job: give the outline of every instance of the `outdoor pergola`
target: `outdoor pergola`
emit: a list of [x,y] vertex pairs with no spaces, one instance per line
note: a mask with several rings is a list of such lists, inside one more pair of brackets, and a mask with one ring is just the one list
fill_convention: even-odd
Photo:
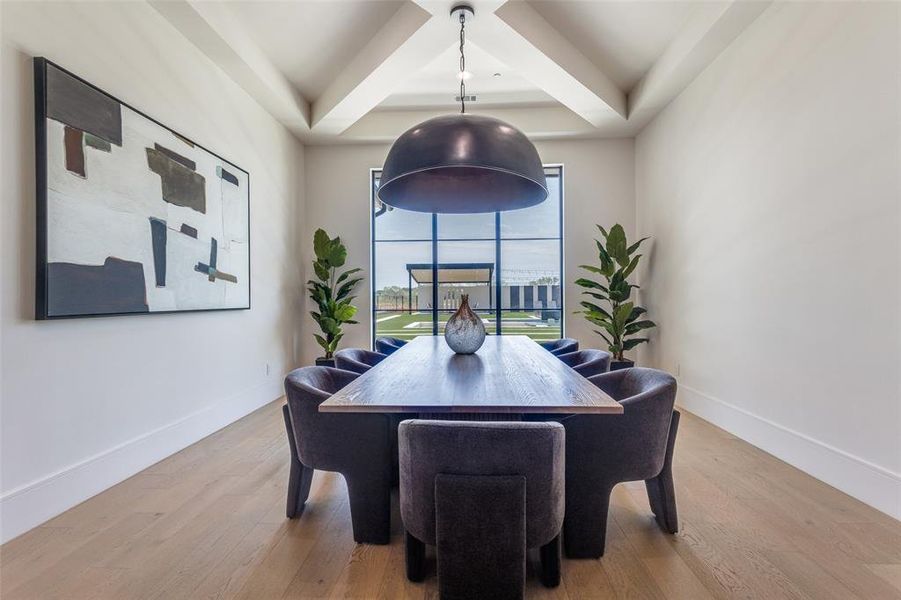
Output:
[[[440,263],[436,265],[429,263],[413,263],[405,265],[408,272],[408,306],[412,311],[412,283],[433,285],[437,276],[438,285],[445,284],[472,284],[487,283],[490,290],[493,279],[494,263]],[[489,309],[493,307],[491,295],[489,292]]]

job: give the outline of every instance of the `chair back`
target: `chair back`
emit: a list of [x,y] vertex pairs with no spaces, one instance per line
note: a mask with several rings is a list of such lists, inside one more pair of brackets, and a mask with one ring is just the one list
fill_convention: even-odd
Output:
[[[540,546],[552,540],[560,531],[564,514],[564,430],[560,423],[487,422],[408,420],[400,423],[399,440],[401,514],[406,530],[426,544],[436,545],[436,477],[441,476],[519,476],[525,479],[525,509],[526,539],[528,547]],[[459,527],[472,527],[473,523],[460,523]]]
[[664,463],[677,386],[673,376],[660,370],[636,367],[602,374],[588,379],[621,404],[625,410],[622,415],[610,418],[599,415],[577,415],[564,420],[568,438],[567,453],[579,454],[582,459],[577,462],[595,470],[600,465],[616,479],[623,481],[647,479],[658,476]]
[[334,355],[336,368],[362,374],[385,359],[387,355],[377,352],[356,348],[350,348],[337,351]]
[[605,373],[609,370],[610,362],[612,358],[612,354],[606,351],[595,349],[586,349],[573,352],[557,355],[559,359],[581,375],[586,378]]
[[380,354],[389,355],[401,348],[408,341],[394,337],[385,336],[383,337],[378,337],[375,341],[376,349]]
[[547,342],[539,342],[540,345],[555,355],[564,354],[574,352],[579,350],[579,341],[571,338],[563,338]]

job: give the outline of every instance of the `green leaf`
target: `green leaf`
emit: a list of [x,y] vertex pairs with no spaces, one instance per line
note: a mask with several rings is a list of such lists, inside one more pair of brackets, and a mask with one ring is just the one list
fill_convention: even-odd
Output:
[[593,324],[606,328],[608,324],[612,324],[612,319],[609,317],[604,315],[590,314],[586,314],[585,317],[586,320]]
[[624,303],[616,308],[613,314],[613,321],[617,328],[620,330],[624,329],[626,322],[632,311],[633,307],[633,303]]
[[340,330],[337,322],[334,318],[328,317],[323,317],[320,322],[320,325],[324,332],[328,334],[337,334]]
[[337,348],[340,340],[343,336],[343,333],[340,333],[335,336],[334,337],[331,341],[330,348],[331,346],[331,352],[334,352]]
[[599,300],[605,301],[609,301],[609,297],[607,295],[599,293],[588,291],[586,290],[581,293],[587,295],[588,295]]
[[336,286],[342,282],[346,279],[351,275],[362,270],[361,268],[354,268],[348,270],[343,273],[336,279],[335,284]]
[[608,317],[609,319],[610,315],[609,312],[603,308],[597,305],[590,302],[585,301],[581,301],[579,304],[587,309],[586,313],[590,312],[594,312],[599,313]]
[[618,262],[622,268],[629,264],[629,257],[626,246],[627,242],[625,232],[621,225],[617,224],[611,228],[606,240],[606,250],[609,255]]
[[348,281],[343,284],[339,287],[335,297],[338,300],[342,300],[346,295],[350,293],[353,289],[363,278],[356,278]]
[[607,292],[607,288],[600,284],[592,280],[585,278],[580,278],[574,281],[577,286],[593,289],[599,289]]
[[337,307],[334,314],[334,319],[339,322],[344,321],[351,319],[355,315],[357,311],[356,307],[352,306],[348,304],[342,304]]
[[656,325],[653,321],[647,320],[639,321],[627,324],[624,331],[625,335],[631,335],[636,333],[641,330],[656,327]]
[[612,343],[608,337],[603,333],[597,330],[592,330],[596,333],[601,336],[608,345],[611,345]]
[[636,251],[644,240],[650,239],[649,237],[645,237],[643,238],[642,238],[638,241],[627,248],[627,253],[630,255]]
[[612,339],[616,340],[620,338],[620,334],[619,333],[612,322],[595,322],[595,324],[600,326],[609,333]]
[[609,279],[615,270],[615,263],[604,247],[599,241],[595,240],[598,251],[598,256],[601,263],[601,268],[603,275]]
[[634,348],[642,343],[646,343],[650,340],[647,338],[634,338],[629,340],[628,340],[623,343],[623,350],[626,351],[630,350]]
[[626,323],[630,323],[636,320],[638,317],[647,311],[643,308],[638,306],[634,306],[632,311],[629,317],[626,321]]
[[331,241],[328,235],[324,230],[320,228],[314,234],[314,252],[317,258],[321,260],[326,258]]
[[578,267],[588,271],[599,275],[606,276],[604,271],[600,268],[594,266],[588,265],[580,265]]
[[636,255],[631,261],[628,266],[623,269],[622,274],[623,278],[626,278],[635,270],[642,255]]
[[313,334],[318,344],[327,352],[329,351],[329,343],[322,336],[317,334]]
[[327,258],[330,266],[337,268],[342,267],[345,263],[347,255],[346,247],[340,242],[340,237],[337,237],[331,241],[327,250]]
[[615,287],[612,285],[609,293],[610,299],[613,303],[623,303],[627,301],[631,294],[631,290],[633,286],[623,281],[619,281]]
[[327,282],[330,278],[330,271],[323,263],[319,261],[315,261],[313,264],[315,275],[321,280]]
[[597,224],[596,225],[596,226],[599,230],[605,239],[607,238],[609,234],[608,233],[601,225]]

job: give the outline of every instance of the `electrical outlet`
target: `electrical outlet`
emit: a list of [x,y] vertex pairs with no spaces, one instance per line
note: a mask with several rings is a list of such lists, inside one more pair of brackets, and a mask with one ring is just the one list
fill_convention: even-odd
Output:
[[674,376],[679,377],[681,373],[681,364],[678,362],[676,362],[674,368]]
[[271,372],[270,364],[267,362],[265,366],[266,375],[269,376]]

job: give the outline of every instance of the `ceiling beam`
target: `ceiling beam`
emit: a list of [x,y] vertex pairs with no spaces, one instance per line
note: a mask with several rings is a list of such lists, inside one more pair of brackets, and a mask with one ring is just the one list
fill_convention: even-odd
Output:
[[700,4],[690,20],[631,92],[628,99],[630,124],[636,133],[677,96],[745,30],[772,3],[768,1],[733,0],[729,2]]
[[470,36],[474,43],[545,91],[571,110],[596,127],[609,122],[612,113],[625,120],[627,113],[626,96],[610,79],[577,49],[566,37],[551,26],[541,15],[525,2],[505,2],[494,14],[477,14],[473,22]]
[[[492,107],[482,109],[474,105],[472,109],[466,110],[470,114],[483,114],[503,120],[523,131],[529,138],[536,139],[593,137],[597,135],[597,128],[563,106],[521,107],[512,107],[508,108]],[[427,119],[446,114],[446,110],[436,109],[434,110],[381,110],[369,112],[348,129],[337,140],[333,137],[314,137],[311,141],[315,143],[356,142],[391,142],[406,130]],[[626,121],[611,111],[609,122],[604,125],[605,137],[630,137]]]
[[227,7],[220,3],[191,0],[149,0],[150,5],[195,45],[275,118],[302,139],[310,131],[310,107],[307,101],[261,51]]
[[333,81],[313,105],[313,131],[322,134],[340,134],[390,95],[403,80],[426,65],[455,41],[447,35],[448,24],[446,20],[433,18],[430,13],[411,2],[406,2]]

